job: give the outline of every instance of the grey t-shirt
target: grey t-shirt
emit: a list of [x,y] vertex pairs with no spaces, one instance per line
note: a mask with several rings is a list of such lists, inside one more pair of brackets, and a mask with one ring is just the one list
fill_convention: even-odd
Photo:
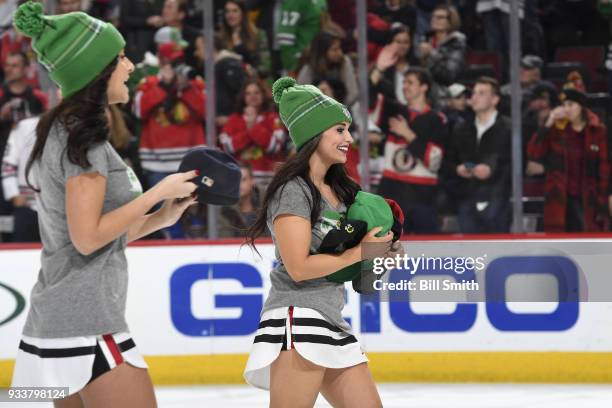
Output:
[[70,177],[89,172],[97,172],[106,178],[106,190],[102,213],[107,213],[129,202],[142,193],[142,188],[133,172],[123,161],[108,141],[91,147],[87,155],[92,167],[84,169],[70,162],[67,157],[67,133],[64,127],[56,122],[50,130],[41,159],[32,167],[31,180],[41,191],[36,197],[42,245],[41,266],[37,282],[31,292],[31,304],[24,330],[25,335],[43,338],[58,338],[94,335],[126,331],[125,308],[128,277],[125,253],[127,234],[121,236],[88,256],[84,256],[77,251],[70,239],[65,208],[65,184]]
[[[314,309],[321,313],[333,324],[350,332],[350,326],[342,317],[341,313],[346,301],[345,285],[341,283],[330,282],[324,278],[320,278],[296,282],[290,277],[283,263],[277,247],[273,227],[273,222],[276,217],[282,214],[295,215],[310,220],[312,198],[305,181],[300,178],[294,178],[279,188],[270,202],[267,213],[267,224],[272,234],[273,241],[276,247],[275,253],[278,264],[271,272],[271,289],[263,308],[262,313],[268,310],[280,307],[294,306]],[[312,229],[312,234],[310,254],[316,254],[325,235],[333,228],[337,228],[337,222],[346,212],[346,206],[341,203],[338,208],[333,208],[325,199],[321,197],[321,214]]]

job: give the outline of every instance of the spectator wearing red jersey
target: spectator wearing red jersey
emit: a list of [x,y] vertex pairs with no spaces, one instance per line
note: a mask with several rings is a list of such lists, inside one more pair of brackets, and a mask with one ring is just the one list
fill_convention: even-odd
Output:
[[136,117],[142,121],[142,130],[139,151],[143,170],[150,188],[168,174],[177,171],[182,158],[189,149],[205,144],[203,122],[205,114],[205,100],[204,83],[200,78],[189,79],[184,71],[182,62],[183,52],[180,46],[172,47],[172,42],[161,45],[158,53],[160,65],[159,74],[146,77],[138,88],[134,98],[133,111]]
[[383,96],[377,97],[375,106],[371,106],[370,117],[386,136],[384,144],[384,167],[378,191],[381,196],[395,200],[405,213],[404,233],[433,233],[439,230],[437,216],[434,206],[434,202],[438,189],[438,175],[444,154],[444,148],[448,135],[447,121],[443,114],[431,108],[428,98],[432,83],[429,73],[421,68],[413,67],[406,72],[403,84],[404,95],[409,104],[404,105]]
[[270,108],[270,101],[267,90],[261,82],[256,80],[250,80],[245,83],[238,99],[238,108],[236,113],[230,115],[220,134],[220,142],[223,149],[227,152],[236,156],[236,158],[251,165],[256,182],[260,185],[267,185],[274,172],[275,163],[284,160],[284,154],[287,137],[286,131],[280,121],[278,114]]

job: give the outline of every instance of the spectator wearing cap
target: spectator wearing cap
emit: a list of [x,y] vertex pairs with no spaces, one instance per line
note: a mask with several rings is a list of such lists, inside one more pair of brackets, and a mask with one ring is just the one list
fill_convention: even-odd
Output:
[[191,148],[204,145],[205,141],[203,123],[205,112],[204,82],[200,78],[190,79],[181,67],[184,50],[176,43],[170,42],[160,45],[158,53],[159,63],[159,74],[145,77],[137,89],[133,102],[132,110],[136,118],[141,121],[142,130],[140,140],[139,153],[144,174],[150,188],[167,175],[176,172],[183,155]]
[[252,167],[248,163],[240,162],[239,164],[241,172],[240,189],[240,198],[238,203],[233,206],[225,206],[221,208],[220,212],[218,233],[220,238],[244,237],[248,228],[253,225],[257,217],[257,212],[263,203],[264,193],[262,186],[258,184],[254,176]]
[[413,67],[406,72],[404,82],[404,93],[409,105],[403,105],[393,100],[387,100],[382,96],[377,98],[376,105],[370,107],[371,111],[370,119],[378,126],[386,136],[384,144],[384,168],[379,187],[378,193],[397,202],[405,214],[404,231],[408,233],[433,233],[439,230],[434,204],[438,188],[438,176],[444,153],[444,145],[447,139],[448,131],[446,119],[442,113],[432,109],[427,99],[432,82],[428,72],[422,68]]
[[509,119],[498,112],[497,107],[500,100],[499,84],[494,78],[482,77],[475,82],[470,101],[475,117],[473,121],[467,121],[457,127],[450,142],[444,165],[444,174],[454,174],[456,185],[456,192],[458,203],[458,221],[461,233],[489,233],[509,231],[511,210],[509,201],[511,168],[511,123]]
[[238,104],[236,113],[229,115],[227,121],[223,127],[219,137],[222,148],[240,161],[249,164],[256,181],[259,185],[267,185],[274,174],[276,165],[284,160],[284,152],[287,139],[287,135],[278,115],[271,107],[270,92],[264,84],[258,80],[252,79],[246,82],[238,97]]
[[163,0],[119,0],[120,11],[119,26],[126,39],[126,45],[125,52],[129,59],[133,61],[141,61],[146,51],[154,49],[153,38],[155,31],[164,25],[160,12],[163,4]]
[[545,174],[544,231],[549,232],[594,232],[607,230],[608,212],[609,177],[610,170],[606,127],[601,122],[598,117],[586,107],[587,98],[585,93],[568,82],[560,95],[562,105],[552,110],[547,119],[545,124],[531,139],[528,146],[528,156],[527,175]]
[[[542,59],[538,56],[534,55],[526,55],[521,58],[520,65],[520,95],[522,103],[522,112],[524,116],[528,101],[532,99],[531,92],[537,87],[541,85],[549,89],[557,89],[552,82],[542,79],[542,69],[544,64]],[[501,87],[502,100],[500,106],[500,111],[508,115],[510,114],[510,104],[511,84],[508,83]]]
[[264,78],[268,77],[271,72],[271,58],[265,31],[258,29],[254,24],[249,21],[247,14],[246,4],[244,0],[231,0],[225,2],[224,9],[224,14],[220,30],[220,35],[223,41],[224,48],[241,55],[244,63],[248,64],[259,77]]
[[301,84],[311,84],[315,81],[324,78],[333,78],[342,82],[346,91],[343,99],[337,99],[345,105],[350,106],[355,103],[358,97],[358,86],[354,67],[350,58],[344,54],[340,37],[331,32],[321,31],[315,36],[309,50],[306,64],[302,66],[297,77],[297,82]]
[[195,67],[197,63],[195,53],[196,42],[202,37],[202,33],[197,29],[186,24],[185,20],[188,14],[188,0],[165,0],[163,6],[161,14],[163,25],[177,28],[181,33],[181,38],[187,42],[187,46],[184,51],[184,60],[186,64],[192,67]]
[[135,65],[135,69],[128,80],[127,85],[130,92],[130,99],[132,99],[138,86],[145,77],[153,75],[157,75],[159,71],[159,53],[164,54],[167,60],[173,53],[180,51],[184,54],[184,49],[188,46],[187,42],[183,40],[180,31],[174,27],[165,26],[159,29],[155,32],[154,39],[158,55],[156,55],[148,51],[146,52],[142,61]]
[[473,113],[468,105],[469,91],[465,85],[457,83],[455,83],[448,87],[448,97],[445,108],[442,111],[447,118],[450,131],[452,132],[455,127],[469,120],[473,119]]
[[391,29],[388,34],[388,42],[382,49],[378,55],[369,76],[370,94],[370,98],[378,94],[383,94],[385,98],[395,100],[403,104],[407,104],[403,89],[405,74],[411,66],[419,66],[419,62],[413,51],[410,30],[406,25],[396,23],[391,26]]
[[420,43],[418,49],[418,55],[422,61],[422,65],[428,68],[432,76],[433,80],[443,86],[449,86],[455,81],[465,68],[465,57],[467,44],[465,35],[459,31],[461,24],[460,18],[457,11],[454,7],[446,5],[438,5],[434,9],[431,15],[431,35],[428,40]]
[[[543,61],[539,56],[531,55],[526,55],[521,58],[520,65],[520,86],[523,93],[528,91],[541,82],[542,78]],[[510,95],[511,89],[511,84],[507,82],[501,89],[502,95]]]

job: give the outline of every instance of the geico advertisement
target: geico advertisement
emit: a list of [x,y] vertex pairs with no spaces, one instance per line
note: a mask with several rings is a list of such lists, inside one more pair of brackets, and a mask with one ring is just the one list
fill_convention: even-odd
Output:
[[[610,241],[498,241],[405,242],[404,246],[411,259],[403,259],[404,276],[393,270],[384,275],[385,289],[367,296],[358,295],[347,283],[344,315],[368,351],[612,351],[612,304],[604,296],[612,296],[609,286],[599,289],[612,264]],[[142,353],[149,355],[248,353],[270,285],[269,274],[274,264],[274,247],[269,244],[258,245],[262,258],[257,257],[246,245],[203,245],[139,246],[129,247],[127,251],[130,281],[127,308],[127,318],[130,329]],[[29,304],[29,293],[36,280],[39,264],[39,250],[0,250],[0,359],[14,358]],[[433,279],[456,282],[469,281],[480,288],[478,292],[486,300],[495,294],[495,301],[422,301],[417,292],[399,300],[389,295],[390,282],[406,288],[409,281]],[[567,302],[545,301],[519,301],[523,293],[557,294],[578,293],[578,301]],[[514,301],[500,301],[499,296],[505,296]],[[434,284],[419,285],[430,288]]]

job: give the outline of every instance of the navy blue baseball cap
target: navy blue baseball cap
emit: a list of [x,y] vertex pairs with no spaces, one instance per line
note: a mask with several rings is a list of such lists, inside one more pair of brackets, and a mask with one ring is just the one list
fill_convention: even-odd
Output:
[[239,199],[239,191],[241,176],[240,168],[236,160],[230,155],[217,149],[206,147],[199,147],[190,150],[183,158],[179,167],[179,172],[186,172],[194,170],[199,170],[199,176],[191,180],[198,186],[196,192],[198,196],[198,202],[202,203],[218,205],[233,205],[237,203]]

